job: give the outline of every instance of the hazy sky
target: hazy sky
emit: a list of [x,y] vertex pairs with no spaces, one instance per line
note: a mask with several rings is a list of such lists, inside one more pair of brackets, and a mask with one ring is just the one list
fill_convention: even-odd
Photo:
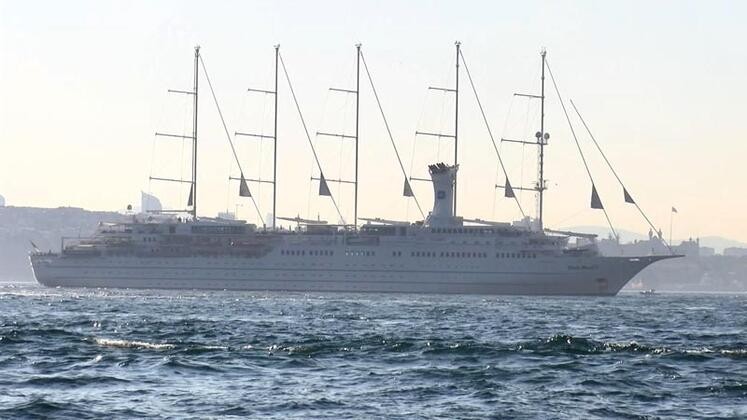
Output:
[[[69,206],[117,210],[139,202],[140,190],[157,193],[168,208],[183,208],[187,197],[186,186],[148,181],[149,175],[188,178],[189,145],[177,140],[154,140],[154,132],[190,133],[190,98],[166,94],[166,90],[191,88],[193,47],[199,43],[230,131],[272,132],[271,103],[266,96],[246,93],[246,87],[272,89],[274,43],[279,44],[328,178],[350,178],[353,165],[351,143],[313,136],[316,131],[353,132],[352,97],[329,92],[328,87],[355,87],[355,44],[361,42],[406,168],[412,176],[426,176],[425,163],[453,159],[451,142],[413,136],[415,131],[453,131],[453,102],[449,95],[426,90],[428,86],[451,86],[454,76],[454,40],[460,40],[496,137],[531,138],[537,129],[538,103],[512,97],[514,92],[539,92],[539,50],[544,46],[565,101],[573,98],[629,189],[656,224],[669,231],[669,208],[677,206],[674,237],[722,235],[747,242],[746,143],[743,125],[746,93],[747,51],[744,46],[747,3],[739,1],[546,2],[346,1],[159,1],[4,1],[0,1],[0,192],[11,206]],[[460,215],[509,221],[520,217],[514,203],[493,191],[503,180],[467,80],[462,77],[460,103]],[[552,135],[547,151],[547,226],[605,225],[603,213],[589,209],[590,186],[563,114],[548,78],[547,131]],[[401,198],[402,178],[366,79],[361,80],[361,149],[360,216],[415,220],[420,217],[411,200]],[[316,197],[311,155],[285,81],[280,78],[278,215],[337,219],[328,199]],[[206,83],[201,79],[199,213],[208,217],[228,209],[256,223],[256,213],[248,200],[236,198],[238,186],[226,178],[238,174]],[[589,160],[595,182],[615,226],[641,232],[649,230],[633,206],[623,204],[622,191],[597,154],[581,126],[574,120],[576,131]],[[536,150],[503,143],[501,150],[513,185],[528,185],[536,174]],[[267,178],[271,175],[270,144],[239,138],[235,139],[246,176]],[[336,185],[332,188],[347,218],[351,218],[352,189]],[[252,185],[263,216],[271,211],[270,187]],[[413,183],[422,206],[427,213],[433,198],[429,184]],[[535,214],[533,194],[522,194],[524,211]]]

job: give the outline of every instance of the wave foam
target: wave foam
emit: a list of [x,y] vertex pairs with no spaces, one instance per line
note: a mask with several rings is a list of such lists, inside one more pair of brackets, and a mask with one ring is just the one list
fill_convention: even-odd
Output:
[[117,339],[98,338],[94,338],[95,343],[102,346],[110,347],[127,348],[150,349],[163,350],[172,349],[176,347],[172,344],[164,343],[151,343],[140,341],[133,341]]

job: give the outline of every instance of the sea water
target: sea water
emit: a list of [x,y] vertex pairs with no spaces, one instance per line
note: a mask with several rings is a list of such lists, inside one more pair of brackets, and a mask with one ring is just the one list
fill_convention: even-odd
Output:
[[563,418],[698,417],[747,418],[747,295],[659,294],[648,296],[626,292],[611,298],[467,296],[397,294],[323,294],[204,291],[48,289],[36,285],[0,283],[0,418],[206,418],[392,418]]

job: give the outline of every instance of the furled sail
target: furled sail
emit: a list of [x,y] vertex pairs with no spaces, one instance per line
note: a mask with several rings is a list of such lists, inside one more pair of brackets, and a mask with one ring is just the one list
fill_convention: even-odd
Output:
[[591,208],[596,209],[604,209],[603,205],[596,189],[594,185],[592,184],[591,204]]
[[410,184],[406,177],[404,180],[404,183],[403,196],[408,197],[414,197],[414,194]]
[[507,177],[504,189],[504,197],[509,198],[514,198],[516,197],[513,189]]
[[623,187],[624,197],[624,199],[626,203],[635,204],[635,202],[634,200],[627,190]]
[[331,198],[331,192],[329,188],[323,173],[321,173],[320,176],[319,183],[320,181],[319,188],[319,195],[322,196],[330,196]]
[[251,193],[243,173],[242,173],[240,178],[239,195],[241,197],[252,197]]

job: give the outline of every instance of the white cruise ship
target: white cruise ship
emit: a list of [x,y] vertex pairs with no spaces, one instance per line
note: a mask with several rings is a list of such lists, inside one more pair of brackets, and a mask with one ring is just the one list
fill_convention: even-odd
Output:
[[308,225],[296,231],[262,230],[240,222],[205,220],[180,222],[176,219],[152,221],[134,219],[131,223],[101,225],[95,235],[67,246],[60,254],[32,253],[31,260],[36,280],[45,286],[257,290],[343,292],[380,292],[551,295],[615,295],[637,273],[650,264],[670,256],[622,257],[604,257],[599,255],[592,239],[587,245],[569,246],[569,236],[550,234],[508,224],[465,226],[462,219],[452,215],[453,183],[456,167],[440,164],[429,167],[435,190],[434,207],[423,224],[365,224],[357,230],[327,225]]
[[[538,199],[538,218],[532,222],[527,216],[520,222],[508,223],[466,220],[456,214],[457,172],[457,135],[418,133],[453,138],[455,164],[438,163],[428,166],[433,188],[433,207],[424,220],[414,223],[369,219],[363,226],[357,223],[357,176],[358,150],[357,105],[355,136],[337,134],[356,141],[356,180],[355,222],[351,225],[333,225],[320,221],[292,219],[299,223],[295,230],[267,229],[240,221],[197,217],[197,84],[200,59],[199,46],[195,51],[195,82],[193,91],[173,91],[194,96],[194,124],[191,136],[159,134],[193,141],[192,179],[188,181],[157,178],[150,179],[190,183],[188,206],[189,217],[144,214],[132,217],[132,222],[113,224],[101,223],[93,236],[63,242],[60,253],[34,252],[29,256],[37,282],[50,287],[93,287],[325,292],[373,292],[473,294],[570,295],[613,296],[637,273],[654,262],[675,256],[610,257],[599,255],[594,236],[543,229],[542,219],[543,193],[546,189],[543,170],[544,150],[549,137],[544,128],[544,85],[545,53],[542,53],[542,95],[524,95],[541,100],[542,108],[540,128],[535,142],[518,141],[538,146],[538,180],[533,188],[511,187],[506,171],[505,197],[517,200],[513,189],[534,190]],[[319,194],[332,197],[315,152],[319,173]],[[277,96],[278,61],[291,84],[276,45],[276,75],[274,91],[259,91]],[[460,57],[474,87],[457,42],[457,83],[454,89],[442,89],[458,96],[458,77]],[[241,172],[239,195],[253,200],[245,176]],[[592,208],[603,209],[601,202],[592,181]],[[409,179],[405,174],[404,196],[414,198]],[[274,136],[254,135],[277,143],[277,118]],[[274,227],[276,179],[273,174],[273,223]],[[357,44],[358,77],[363,56]],[[364,59],[363,64],[378,103],[378,98]],[[359,96],[358,81],[355,90],[341,90]],[[626,202],[634,203],[628,191],[624,189]],[[302,119],[295,93],[293,98]],[[314,146],[306,132],[313,152]]]

